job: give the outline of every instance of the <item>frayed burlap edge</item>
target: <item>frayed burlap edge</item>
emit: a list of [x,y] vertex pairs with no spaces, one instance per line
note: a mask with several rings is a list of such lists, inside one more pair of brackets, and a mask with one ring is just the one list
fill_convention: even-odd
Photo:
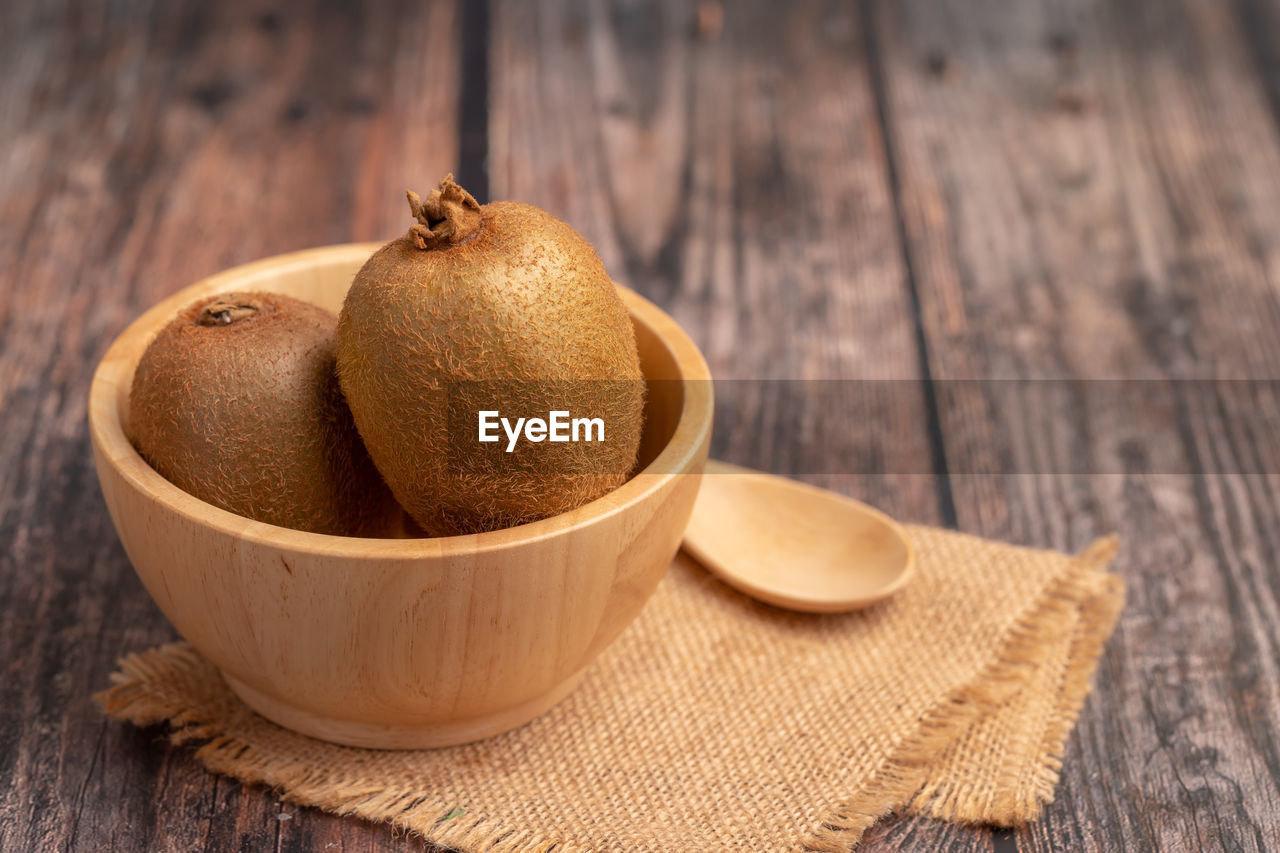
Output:
[[[804,841],[803,850],[842,853],[851,850],[875,821],[905,806],[944,820],[1015,826],[1032,820],[1053,797],[1067,737],[1084,702],[1098,658],[1123,605],[1123,582],[1104,571],[1119,549],[1113,536],[1098,540],[1073,560],[1070,570],[1050,584],[1016,622],[993,664],[971,683],[959,689],[921,719],[916,735],[906,739],[861,789],[853,794]],[[178,657],[197,663],[200,656],[186,643],[176,643],[121,658],[110,687],[93,696],[106,713],[139,726],[168,722],[173,745],[203,741],[194,754],[208,770],[275,789],[283,800],[375,822],[386,822],[440,846],[478,853],[592,853],[591,848],[491,824],[485,817],[460,814],[454,803],[387,791],[382,784],[310,766],[262,750],[226,732],[207,708],[193,707],[185,697],[155,693],[157,666]],[[1052,641],[1071,631],[1076,632],[1058,707],[1043,737],[1042,759],[1029,796],[1001,796],[994,802],[977,802],[955,794],[941,798],[928,783],[927,772],[945,748],[984,715],[996,711],[1025,684]]]
[[[1082,707],[1100,654],[1124,604],[1123,581],[1104,571],[1119,550],[1118,538],[1113,535],[1096,541],[1072,561],[1071,569],[1052,582],[1015,624],[994,662],[971,683],[956,690],[922,718],[916,734],[903,742],[874,775],[815,830],[805,842],[802,850],[826,853],[847,853],[874,822],[905,806],[945,821],[1015,826],[1037,818],[1042,807],[1053,799],[1067,739]],[[940,799],[928,782],[927,772],[947,746],[984,715],[994,712],[1026,684],[1033,669],[1041,664],[1051,641],[1074,629],[1076,633],[1059,702],[1042,743],[1042,759],[1033,786],[1033,797],[1001,797],[995,802],[981,802],[955,795]]]
[[492,825],[485,817],[460,814],[456,803],[387,791],[383,784],[296,762],[278,754],[266,754],[257,747],[225,732],[207,708],[193,707],[185,697],[165,695],[155,690],[159,674],[157,664],[167,667],[175,659],[184,659],[197,666],[203,661],[195,650],[181,641],[127,656],[119,661],[119,670],[111,675],[112,686],[94,695],[94,700],[107,714],[141,727],[166,722],[171,726],[170,741],[175,745],[204,741],[194,755],[209,770],[251,784],[263,784],[273,789],[286,801],[321,809],[339,815],[392,824],[440,847],[488,853],[581,853],[592,853],[589,848],[536,837],[530,832]]

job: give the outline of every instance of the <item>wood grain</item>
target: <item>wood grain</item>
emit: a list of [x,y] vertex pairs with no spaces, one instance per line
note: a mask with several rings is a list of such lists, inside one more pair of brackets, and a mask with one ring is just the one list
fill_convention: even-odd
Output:
[[[1265,248],[1280,225],[1272,192],[1278,134],[1256,71],[1242,50],[1245,24],[1217,3],[1167,4],[1140,10],[1132,4],[1019,4],[1017,16],[971,15],[964,4],[907,3],[875,15],[885,63],[885,107],[931,363],[936,376],[1102,379],[1115,376],[1273,378],[1276,362],[1269,350],[1280,336]],[[1276,743],[1258,734],[1277,725],[1276,593],[1274,476],[1221,473],[1271,469],[1259,456],[1239,465],[1221,454],[1258,452],[1259,444],[1237,439],[1212,388],[1173,382],[1174,418],[1144,432],[1140,411],[1070,412],[1029,408],[1000,417],[979,384],[940,399],[940,419],[961,528],[1014,540],[1077,549],[1106,529],[1122,531],[1130,601],[1069,750],[1058,800],[1041,821],[1016,835],[1021,849],[1269,849],[1280,834]],[[1150,458],[1166,460],[1148,473],[1120,473]],[[1050,459],[1080,459],[1048,476]],[[956,475],[990,466],[1004,476]]]
[[[862,22],[853,7],[795,2],[781,18],[774,3],[733,3],[718,41],[690,39],[694,3],[668,2],[652,8],[625,4],[499,3],[494,12],[491,142],[493,195],[531,200],[568,220],[595,244],[613,275],[666,307],[701,346],[718,381],[714,456],[765,470],[804,473],[806,480],[852,494],[905,519],[938,523],[945,511],[934,472],[926,394],[913,381],[921,378],[920,350],[869,66],[864,59]],[[770,419],[826,381],[858,388],[863,382],[902,380],[870,417],[822,442],[798,440],[794,425]],[[985,849],[999,835],[921,820],[903,820],[875,831],[861,849],[898,849],[902,842],[939,849]]]
[[[1159,413],[1071,397],[1055,409],[972,380],[1278,378],[1280,239],[1280,7],[1270,0],[1090,0],[726,3],[723,32],[695,36],[693,1],[411,4],[51,2],[0,3],[0,436],[0,657],[9,676],[0,685],[0,850],[374,850],[422,847],[383,829],[279,804],[269,793],[214,778],[155,732],[106,723],[88,700],[117,656],[173,636],[126,564],[91,475],[84,409],[91,367],[124,324],[160,298],[218,268],[309,245],[391,237],[404,227],[403,188],[429,186],[453,168],[480,193],[541,203],[595,241],[613,275],[658,302],[692,333],[725,385],[713,450],[724,458],[829,485],[900,516],[1039,545],[1076,549],[1100,532],[1120,531],[1130,602],[1070,746],[1059,796],[1039,823],[1011,834],[899,818],[874,827],[862,850],[1265,850],[1280,838],[1280,600],[1280,464],[1272,439],[1229,414],[1240,401],[1175,382]],[[796,381],[908,380],[873,406],[832,403]],[[798,421],[772,414],[809,405]]]
[[915,549],[908,533],[895,520],[865,504],[826,489],[714,460],[708,463],[693,513],[684,531],[682,549],[706,570],[745,594],[781,608],[810,613],[837,613],[865,609],[894,595],[911,581],[916,565]]
[[915,380],[920,368],[875,110],[863,63],[849,60],[859,49],[858,20],[848,10],[801,2],[780,19],[770,3],[736,4],[718,42],[690,38],[694,4],[672,1],[655,7],[560,2],[499,4],[494,12],[492,159],[493,195],[526,199],[562,216],[594,243],[614,277],[664,306],[698,341],[717,380],[717,425],[713,453],[726,460],[771,471],[808,474],[816,483],[840,485],[911,520],[938,520],[922,391],[910,388],[886,395],[887,404],[860,420],[837,423],[838,442],[797,442],[793,428],[804,428],[806,414],[830,422],[841,412],[791,411],[808,405],[808,392],[858,380]]
[[[349,239],[386,238],[401,230],[405,183],[434,183],[456,160],[456,18],[452,4],[383,6],[363,12],[299,2],[285,12],[266,3],[108,4],[6,3],[0,10],[0,135],[7,155],[0,162],[0,410],[0,608],[0,657],[9,675],[0,686],[0,776],[7,780],[0,804],[0,850],[124,849],[360,849],[394,843],[390,831],[283,806],[267,793],[208,776],[185,750],[169,750],[159,732],[109,725],[88,699],[120,655],[175,636],[137,581],[112,530],[90,469],[85,405],[92,368],[112,338],[151,303],[210,272],[272,253]],[[348,56],[353,74],[333,59]]]
[[641,370],[649,385],[636,475],[597,501],[524,525],[469,535],[437,538],[356,538],[288,529],[240,516],[195,498],[156,472],[130,444],[134,375],[149,343],[185,309],[218,294],[257,292],[280,294],[336,313],[376,243],[349,243],[283,254],[227,270],[192,285],[154,306],[116,338],[93,375],[88,416],[98,482],[122,545],[151,598],[190,644],[219,671],[235,693],[262,716],[306,735],[346,745],[379,749],[415,749],[468,743],[514,729],[547,711],[577,687],[589,665],[635,618],[667,572],[690,516],[708,453],[713,405],[708,367],[693,343],[670,317],[626,288],[616,289],[634,329]]

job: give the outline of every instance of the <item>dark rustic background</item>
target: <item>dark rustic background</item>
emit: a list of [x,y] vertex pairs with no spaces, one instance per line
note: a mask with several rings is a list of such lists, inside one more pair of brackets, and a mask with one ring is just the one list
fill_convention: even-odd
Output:
[[[727,2],[722,26],[687,2],[171,2],[9,2],[0,6],[0,666],[0,850],[401,850],[423,846],[382,828],[281,804],[267,791],[212,777],[162,735],[107,721],[88,700],[120,656],[174,636],[130,570],[97,491],[85,429],[86,392],[94,364],[115,334],[151,303],[202,276],[237,263],[321,243],[392,238],[407,227],[406,185],[425,191],[450,169],[480,197],[534,201],[570,221],[595,243],[613,273],[673,313],[701,345],[717,377],[749,379],[1218,377],[1275,378],[1280,344],[1280,3],[1276,0]],[[872,423],[849,423],[846,443],[719,423],[717,453],[764,467],[801,457],[800,469],[854,472],[869,453],[883,474],[811,476],[903,517],[1035,545],[1076,550],[1107,531],[1120,531],[1130,599],[1069,747],[1058,798],[1037,824],[1009,833],[898,818],[873,830],[865,850],[1273,850],[1280,846],[1280,477],[1269,434],[1242,428],[1212,396],[1173,396],[1164,429],[1136,428],[1129,412],[1028,407],[1013,417],[978,384],[949,394],[923,384]]]

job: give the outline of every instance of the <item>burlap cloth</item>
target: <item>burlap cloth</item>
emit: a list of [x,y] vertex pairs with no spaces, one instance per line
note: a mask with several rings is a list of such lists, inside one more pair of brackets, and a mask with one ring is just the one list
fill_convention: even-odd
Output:
[[213,668],[183,643],[127,657],[98,701],[114,716],[140,725],[168,721],[175,742],[202,742],[195,755],[212,771],[275,787],[286,800],[395,825],[457,850],[516,853],[849,850],[877,818],[900,809],[950,820],[1015,825],[1031,820],[1052,797],[1066,740],[1088,690],[1089,678],[1123,601],[1122,584],[1106,570],[1117,545],[1103,539],[1078,557],[1015,547],[919,526],[909,530],[918,551],[918,573],[892,600],[859,613],[829,616],[795,614],[752,602],[680,555],[637,622],[593,666],[582,686],[556,709],[521,729],[480,743],[439,750],[380,752],[331,745],[283,730],[259,717],[236,699]]

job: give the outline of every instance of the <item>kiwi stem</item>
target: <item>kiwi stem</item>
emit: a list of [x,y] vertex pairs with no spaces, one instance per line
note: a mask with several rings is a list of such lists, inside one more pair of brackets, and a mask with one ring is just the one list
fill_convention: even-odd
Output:
[[470,240],[479,232],[482,224],[480,206],[473,196],[455,182],[452,174],[448,174],[425,200],[412,190],[406,191],[412,215],[419,221],[410,228],[409,235],[419,249],[434,249],[454,246]]
[[201,310],[197,321],[200,326],[224,326],[250,318],[258,314],[260,309],[258,305],[246,301],[223,298],[218,298],[204,306]]

